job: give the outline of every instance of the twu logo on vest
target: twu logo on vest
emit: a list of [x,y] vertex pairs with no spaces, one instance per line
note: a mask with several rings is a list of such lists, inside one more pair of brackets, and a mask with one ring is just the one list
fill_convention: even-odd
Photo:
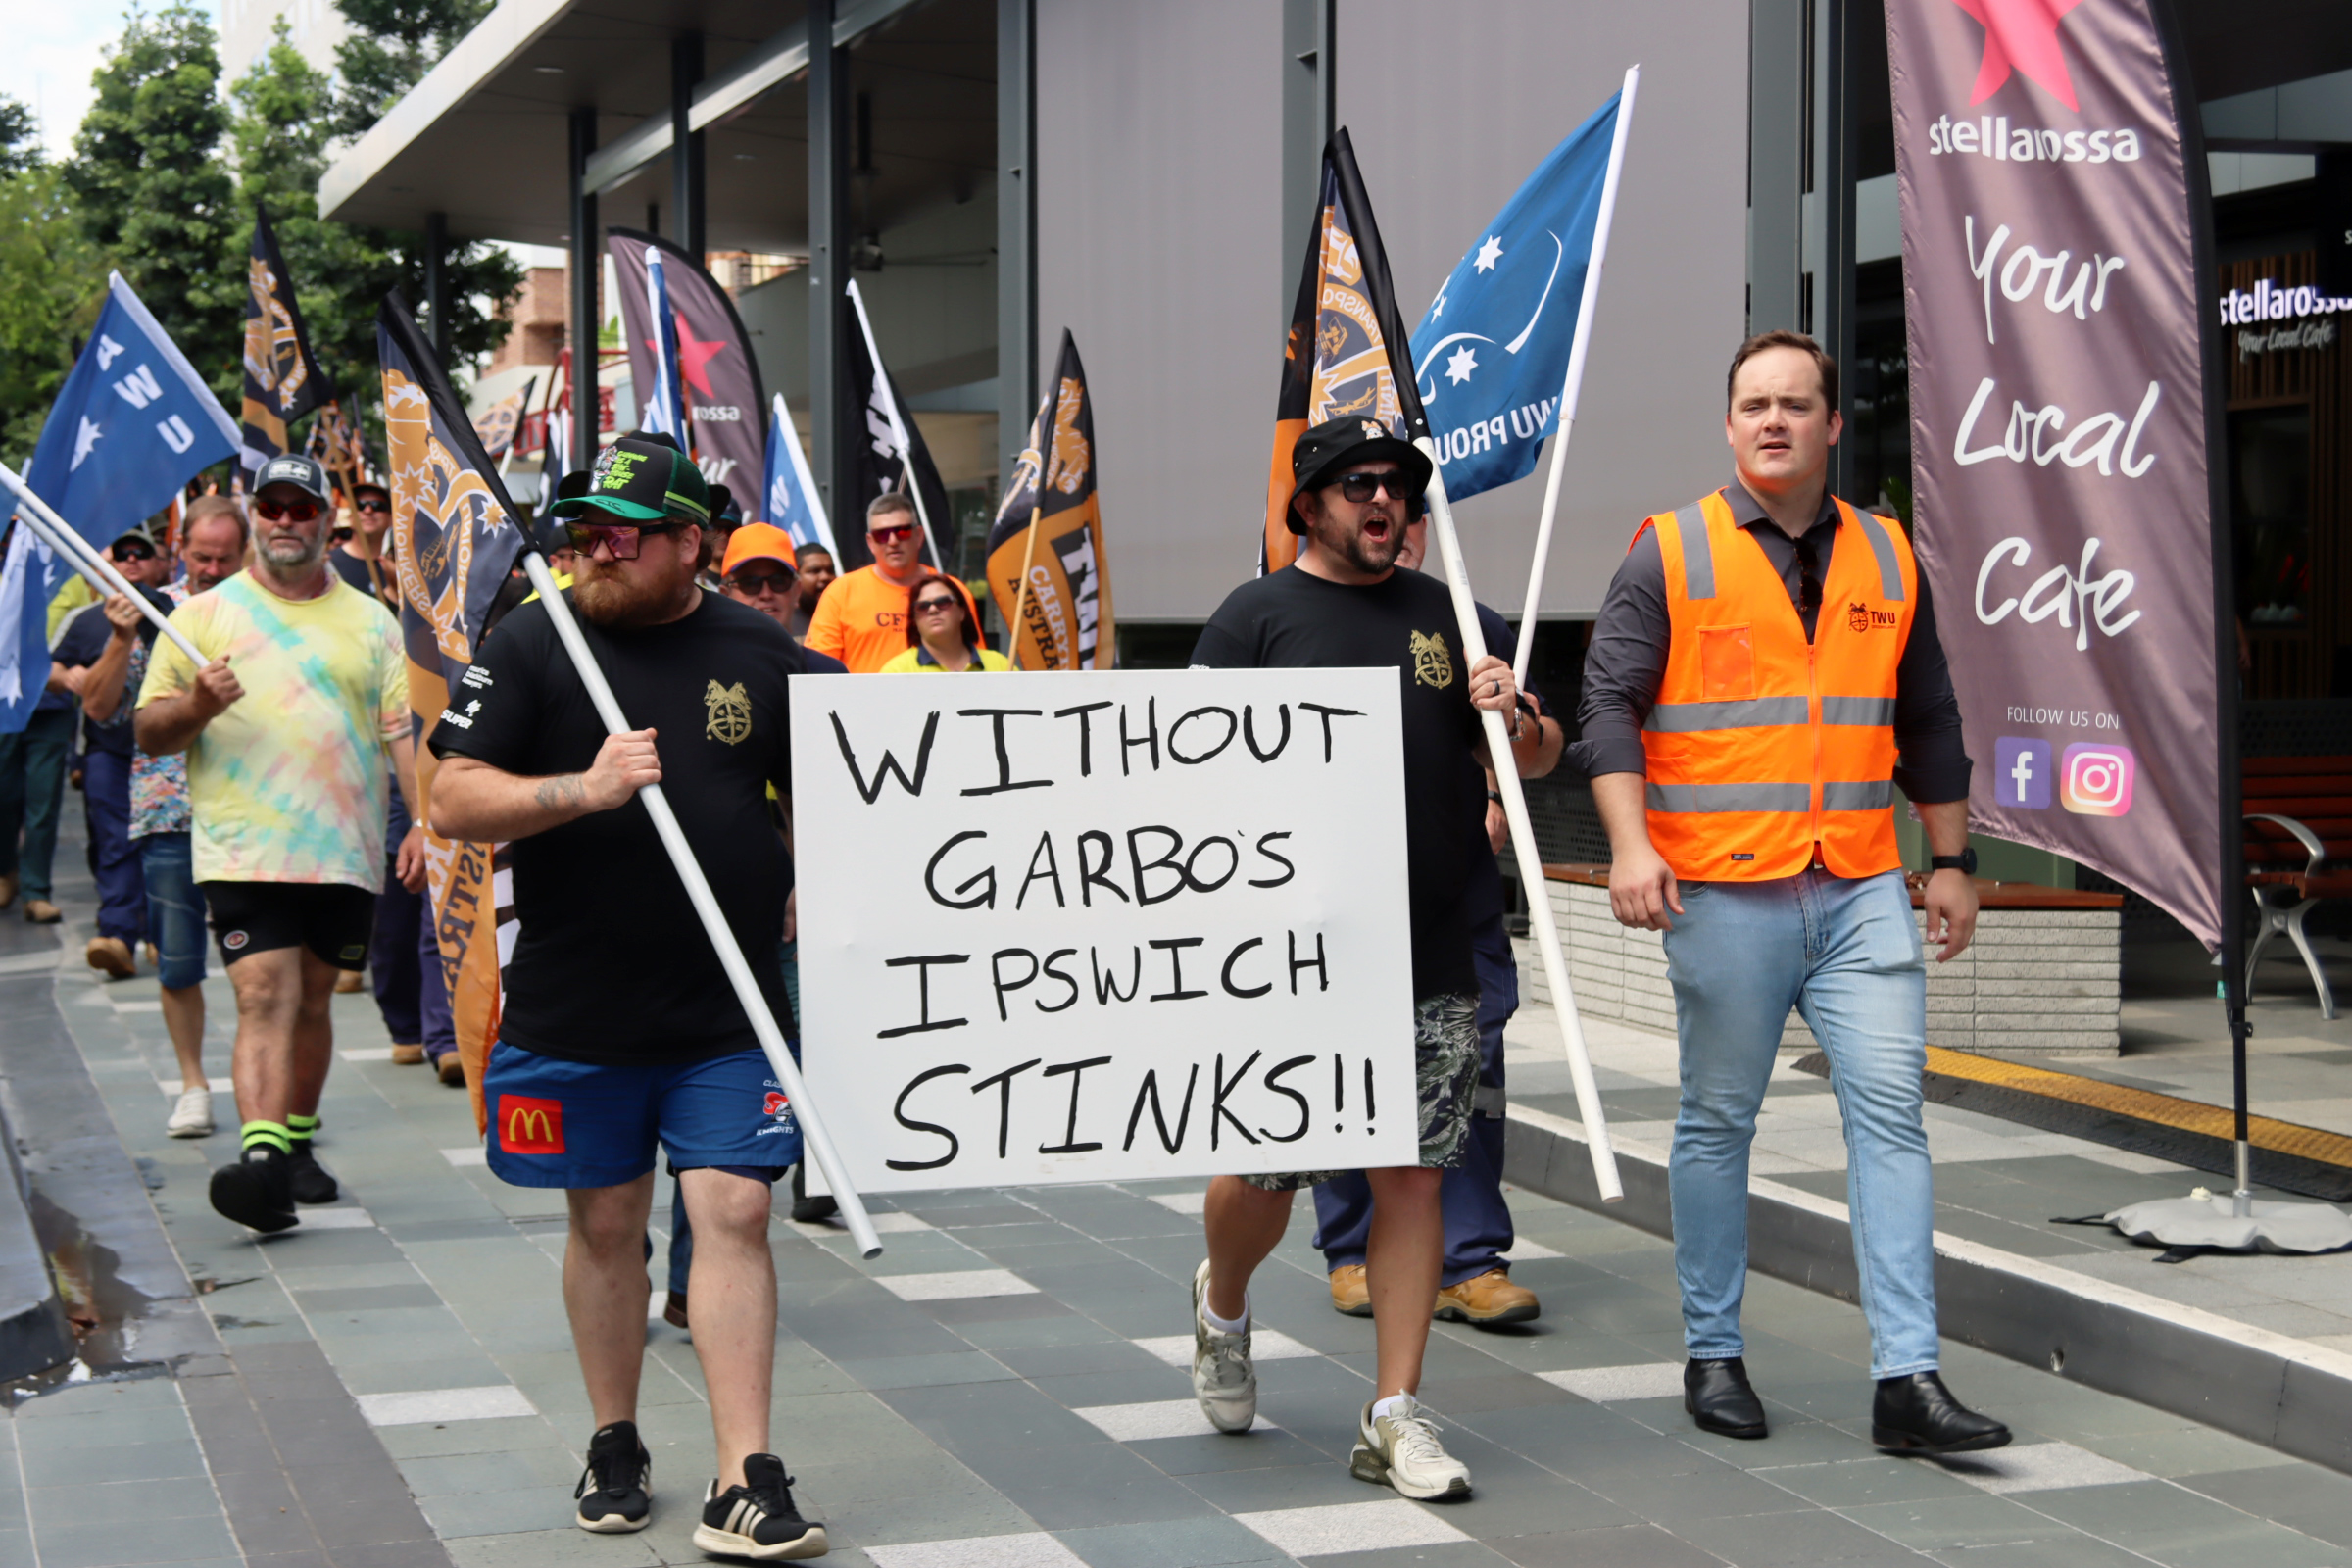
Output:
[[1898,624],[1898,616],[1894,612],[1873,610],[1859,602],[1850,602],[1847,612],[1849,630],[1859,633],[1877,629],[1894,629]]

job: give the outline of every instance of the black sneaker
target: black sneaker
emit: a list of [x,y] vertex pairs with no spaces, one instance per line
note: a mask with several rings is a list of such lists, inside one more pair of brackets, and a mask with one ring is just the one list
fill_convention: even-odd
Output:
[[303,1204],[324,1204],[333,1202],[339,1195],[339,1188],[335,1178],[320,1165],[312,1150],[309,1140],[297,1140],[291,1153],[286,1156],[286,1168],[291,1195],[295,1202]]
[[710,1484],[701,1522],[692,1535],[693,1544],[704,1552],[765,1561],[802,1559],[825,1555],[829,1548],[823,1525],[803,1520],[789,1492],[793,1481],[776,1455],[753,1454],[743,1461],[747,1484],[720,1492],[715,1480]]
[[280,1232],[299,1223],[291,1191],[287,1155],[270,1145],[257,1145],[244,1149],[238,1160],[215,1171],[210,1182],[210,1199],[217,1212],[252,1230],[267,1233]]
[[650,1524],[650,1457],[632,1421],[619,1421],[599,1430],[591,1440],[586,1465],[574,1494],[578,1503],[574,1520],[579,1528],[596,1533],[634,1533]]

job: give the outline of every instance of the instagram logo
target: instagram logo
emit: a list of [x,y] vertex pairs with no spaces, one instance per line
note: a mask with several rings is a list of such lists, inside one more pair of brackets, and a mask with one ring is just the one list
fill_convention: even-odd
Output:
[[2101,744],[2076,744],[2068,747],[2062,760],[2060,797],[2066,810],[2080,814],[2118,816],[2128,813],[2132,806],[2135,768],[2133,754],[2125,747]]

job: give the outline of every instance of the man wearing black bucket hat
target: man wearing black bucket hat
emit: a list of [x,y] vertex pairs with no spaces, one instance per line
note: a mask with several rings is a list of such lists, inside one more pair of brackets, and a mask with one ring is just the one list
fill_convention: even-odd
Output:
[[456,683],[430,743],[442,761],[431,792],[432,826],[446,837],[510,842],[518,937],[506,971],[501,1032],[484,1073],[490,1169],[512,1185],[567,1190],[564,1299],[595,1423],[574,1522],[593,1533],[636,1532],[651,1522],[650,1456],[635,1428],[648,1298],[644,1244],[657,1156],[665,1152],[678,1176],[696,1239],[691,1275],[694,1339],[709,1393],[719,1473],[704,1499],[695,1545],[717,1554],[773,1561],[826,1551],[825,1529],[799,1516],[783,1462],[768,1449],[776,1287],[767,1235],[771,1183],[800,1157],[800,1130],[637,792],[659,781],[775,1017],[790,1024],[780,963],[792,866],[767,811],[768,785],[789,801],[787,678],[809,667],[774,619],[697,585],[710,519],[710,487],[667,437],[628,435],[603,451],[583,482],[566,481],[552,511],[577,552],[567,601],[633,731],[608,736],[541,601],[515,607]]
[[[1361,1409],[1350,1472],[1418,1499],[1458,1498],[1470,1491],[1468,1468],[1446,1453],[1415,1398],[1444,1254],[1441,1173],[1459,1159],[1480,1067],[1465,847],[1484,815],[1483,742],[1477,709],[1503,712],[1529,761],[1542,744],[1539,726],[1522,722],[1510,665],[1492,656],[1465,669],[1450,598],[1442,580],[1396,567],[1407,523],[1419,513],[1432,466],[1420,452],[1369,419],[1344,416],[1310,428],[1296,441],[1290,527],[1304,540],[1296,564],[1234,590],[1205,627],[1192,659],[1195,667],[1396,667],[1401,700],[1421,1158],[1416,1166],[1366,1172],[1376,1202],[1366,1260],[1378,1347],[1375,1398]],[[1214,1178],[1204,1212],[1208,1255],[1194,1277],[1195,1394],[1219,1430],[1247,1431],[1256,1409],[1247,1285],[1285,1231],[1294,1192],[1338,1172]]]

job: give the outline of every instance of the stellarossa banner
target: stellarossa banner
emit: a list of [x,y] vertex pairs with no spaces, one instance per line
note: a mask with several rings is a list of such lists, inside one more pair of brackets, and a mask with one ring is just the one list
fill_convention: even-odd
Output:
[[676,340],[681,399],[692,438],[682,435],[708,481],[726,484],[735,495],[751,495],[764,475],[766,399],[746,331],[730,298],[698,261],[657,235],[621,228],[607,229],[609,250],[613,262],[633,384],[643,392],[656,384],[656,331],[648,301],[649,250],[660,249]]
[[2200,269],[2204,180],[2181,125],[2196,100],[2147,0],[1887,0],[1903,244],[1918,552],[1930,581],[1976,768],[1971,814],[1984,832],[2058,852],[2140,891],[2211,944],[2221,939],[2215,564],[2207,405],[2211,280]]

